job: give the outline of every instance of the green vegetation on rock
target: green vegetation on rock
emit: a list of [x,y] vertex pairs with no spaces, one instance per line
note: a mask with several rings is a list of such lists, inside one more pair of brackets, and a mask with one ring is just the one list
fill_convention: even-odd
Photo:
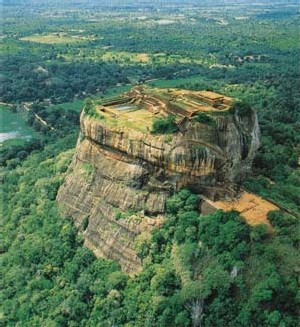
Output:
[[84,113],[90,117],[100,119],[104,119],[104,118],[101,114],[97,112],[95,103],[94,102],[91,98],[87,98],[84,100],[83,107]]
[[236,113],[242,116],[246,116],[250,114],[252,112],[252,108],[251,108],[250,104],[245,101],[243,101],[239,100],[241,101],[236,101],[231,105],[230,110],[231,112]]
[[155,134],[166,134],[175,133],[178,131],[178,127],[175,122],[176,117],[174,116],[176,115],[169,115],[168,117],[164,118],[155,118],[153,122],[152,129],[152,133]]
[[197,113],[196,117],[196,121],[202,123],[213,126],[215,124],[215,120],[211,117],[205,113],[204,112],[200,112],[198,113]]

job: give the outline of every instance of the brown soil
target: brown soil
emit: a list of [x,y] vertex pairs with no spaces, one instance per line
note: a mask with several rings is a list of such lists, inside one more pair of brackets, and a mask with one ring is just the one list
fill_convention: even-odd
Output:
[[239,198],[231,201],[218,201],[213,203],[217,208],[225,211],[229,211],[234,210],[238,211],[245,220],[250,225],[266,224],[271,227],[269,220],[267,218],[268,211],[279,210],[279,207],[269,202],[254,194],[249,193],[244,191]]

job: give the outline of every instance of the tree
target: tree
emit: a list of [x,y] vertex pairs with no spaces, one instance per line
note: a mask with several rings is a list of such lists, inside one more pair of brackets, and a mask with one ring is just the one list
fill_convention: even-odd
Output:
[[191,320],[193,325],[193,327],[201,327],[202,325],[204,305],[204,298],[202,285],[201,281],[192,281],[185,285],[184,285],[180,293],[182,301],[183,301],[184,305],[186,308],[190,313]]
[[168,117],[164,118],[155,118],[153,122],[152,131],[153,134],[165,134],[174,133],[178,131],[178,127],[175,122],[176,117],[174,116],[176,115],[169,115]]
[[240,101],[236,101],[231,105],[230,110],[233,112],[237,112],[239,115],[244,116],[248,115],[252,112],[252,108],[251,108],[250,104],[245,101],[239,100]]
[[214,125],[215,123],[214,119],[205,113],[204,112],[200,112],[198,113],[197,113],[196,117],[196,121],[202,123],[209,125]]

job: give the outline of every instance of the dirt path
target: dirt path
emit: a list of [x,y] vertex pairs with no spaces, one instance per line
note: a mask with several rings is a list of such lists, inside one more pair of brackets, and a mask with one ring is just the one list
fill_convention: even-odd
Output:
[[0,101],[0,105],[11,107],[15,106],[14,105],[9,103],[1,102]]
[[[55,128],[49,124],[37,114],[35,112],[34,114],[35,118],[43,125],[46,126],[52,130],[56,129]],[[29,106],[31,105],[27,103],[23,103],[21,107],[25,109],[28,112],[32,111],[31,110]]]
[[[35,118],[43,125],[46,126],[52,130],[55,130],[55,128],[48,123],[38,115],[39,114],[34,113]],[[20,107],[29,113],[31,111],[30,107],[31,103],[22,103],[22,105]],[[16,104],[14,104],[2,102],[0,102],[0,105],[11,107],[12,107]]]

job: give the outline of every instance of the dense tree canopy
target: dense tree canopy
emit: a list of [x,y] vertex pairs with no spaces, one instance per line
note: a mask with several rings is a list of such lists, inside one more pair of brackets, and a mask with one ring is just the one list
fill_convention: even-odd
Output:
[[5,214],[4,239],[2,246],[3,289],[2,293],[3,313],[2,321],[7,326],[30,326],[34,325],[65,326],[201,326],[249,326],[253,324],[259,326],[295,326],[297,319],[296,285],[297,281],[297,238],[295,218],[279,213],[270,213],[270,219],[276,229],[271,233],[264,225],[251,228],[234,212],[224,214],[220,211],[208,216],[199,215],[198,208],[199,197],[184,189],[169,199],[167,205],[167,219],[162,227],[153,231],[151,237],[137,242],[137,250],[144,263],[143,272],[131,277],[121,272],[118,265],[110,261],[95,258],[89,250],[82,246],[82,239],[70,222],[60,216],[54,198],[72,157],[69,140],[65,139],[32,154],[13,170],[7,170],[4,175],[4,210]]

